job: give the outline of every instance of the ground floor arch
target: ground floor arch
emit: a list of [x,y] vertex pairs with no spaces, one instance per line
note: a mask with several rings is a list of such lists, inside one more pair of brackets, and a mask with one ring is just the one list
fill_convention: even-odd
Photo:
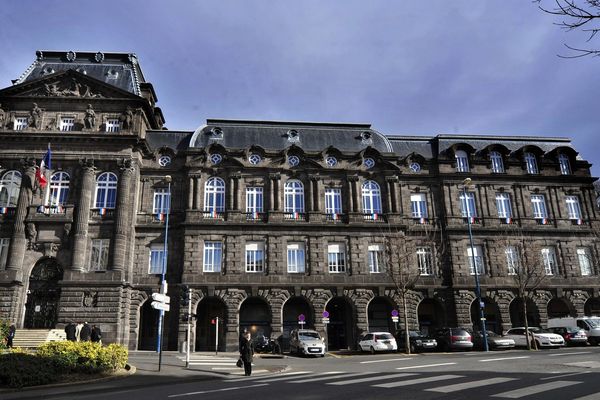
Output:
[[[525,326],[525,321],[523,313],[523,300],[520,298],[516,298],[510,303],[509,310],[512,327],[521,327]],[[527,320],[529,326],[540,326],[541,320],[538,308],[536,304],[530,299],[527,299]]]
[[548,318],[556,318],[571,317],[575,317],[576,313],[574,309],[568,304],[566,300],[558,298],[553,298],[548,302],[547,306],[547,310]]
[[371,300],[369,303],[367,311],[367,318],[368,330],[371,332],[381,331],[385,332],[389,332],[395,335],[396,333],[396,325],[391,318],[392,317],[391,313],[395,308],[392,302],[388,297],[378,296]]
[[[290,332],[294,329],[301,328],[310,329],[314,329],[315,319],[314,311],[307,299],[301,296],[294,296],[286,301],[283,307],[283,330],[281,340],[282,351],[289,351],[289,344]],[[304,325],[300,324],[299,319],[301,315],[304,317]]]
[[55,328],[58,316],[58,307],[60,299],[61,288],[59,283],[63,278],[63,270],[55,258],[43,258],[36,263],[30,275],[25,306],[24,328],[29,329],[50,329]]
[[330,300],[326,306],[326,310],[329,314],[329,323],[327,327],[328,348],[331,350],[337,350],[351,348],[354,346],[354,327],[356,326],[352,304],[347,298],[338,296]]
[[[486,325],[486,329],[498,333],[502,333],[502,328],[503,330],[499,307],[496,302],[488,298],[482,298],[484,315]],[[473,330],[481,330],[481,319],[478,299],[475,299],[471,304],[471,309],[470,311]]]
[[159,316],[159,312],[151,307],[152,300],[149,299],[143,303],[140,309],[139,335],[138,344],[138,350],[157,350],[157,345]]
[[251,332],[253,338],[262,336],[269,337],[271,336],[271,328],[272,316],[270,306],[263,298],[257,297],[249,297],[241,303],[239,314],[239,324],[240,332],[247,331]]
[[[225,351],[226,345],[225,337],[226,331],[227,312],[225,303],[219,297],[206,297],[199,302],[196,309],[195,351],[215,351],[217,344],[217,334],[218,336],[218,351]],[[217,327],[217,317],[219,323]]]
[[587,300],[584,305],[584,315],[587,316],[600,316],[600,298],[596,297],[592,297]]
[[419,304],[417,308],[417,313],[419,329],[422,332],[426,334],[433,334],[436,329],[446,325],[446,318],[443,306],[441,304],[438,300],[432,299],[424,299]]

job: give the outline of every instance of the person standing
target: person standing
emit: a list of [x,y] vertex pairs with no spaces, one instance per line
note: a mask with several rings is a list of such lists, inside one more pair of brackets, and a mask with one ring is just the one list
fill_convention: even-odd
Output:
[[76,326],[76,341],[80,341],[81,340],[80,335],[81,337],[81,330],[83,326],[83,323],[79,322]]
[[92,327],[91,332],[91,341],[93,342],[100,343],[101,341],[101,331],[100,327],[94,324]]
[[91,337],[92,330],[90,326],[87,322],[84,322],[80,332],[80,341],[90,341]]
[[76,326],[72,323],[74,322],[69,322],[65,327],[65,331],[67,340],[70,341],[75,342],[77,339],[76,330]]
[[244,367],[245,372],[245,376],[250,376],[252,371],[252,366],[253,356],[254,352],[251,340],[251,335],[249,331],[244,335],[244,339],[241,344],[240,349],[240,354]]
[[12,348],[13,346],[13,340],[15,336],[16,332],[16,329],[14,324],[11,324],[9,327],[6,338],[6,347],[8,348]]

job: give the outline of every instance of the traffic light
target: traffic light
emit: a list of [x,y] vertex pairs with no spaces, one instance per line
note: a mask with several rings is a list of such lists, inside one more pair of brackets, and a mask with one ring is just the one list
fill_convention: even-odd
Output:
[[183,306],[187,306],[189,303],[189,287],[186,285],[181,285],[181,293],[180,291],[181,299],[181,305]]

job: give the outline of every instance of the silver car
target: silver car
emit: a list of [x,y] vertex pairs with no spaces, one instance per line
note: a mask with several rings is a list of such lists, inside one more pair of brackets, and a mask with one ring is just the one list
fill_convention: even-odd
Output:
[[529,335],[525,335],[525,327],[517,327],[508,330],[505,334],[504,337],[512,339],[515,341],[515,345],[525,347],[527,346],[527,336],[529,336],[529,340],[535,339],[538,347],[560,347],[565,345],[565,342],[562,336],[537,327],[529,327]]

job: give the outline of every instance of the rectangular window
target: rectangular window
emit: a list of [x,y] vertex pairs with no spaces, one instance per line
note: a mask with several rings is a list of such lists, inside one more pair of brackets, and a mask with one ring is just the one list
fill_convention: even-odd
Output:
[[581,209],[579,201],[579,199],[577,196],[569,195],[570,196],[566,196],[566,203],[568,214],[569,219],[574,220],[581,220],[582,216],[581,215]]
[[0,268],[4,268],[6,267],[8,252],[10,242],[10,238],[0,238]]
[[548,217],[546,205],[545,200],[545,195],[531,195],[531,199],[533,215],[534,219],[547,219]]
[[562,175],[569,175],[572,173],[568,156],[564,154],[560,154],[558,159],[559,159],[560,170]]
[[382,256],[381,249],[380,245],[368,245],[368,253],[369,273],[379,273],[383,272],[383,267],[381,263],[382,261]]
[[247,243],[245,248],[246,266],[246,272],[251,273],[259,273],[264,271],[265,259],[264,247],[264,243],[260,242],[255,242],[251,243]]
[[466,152],[462,150],[455,151],[456,167],[457,172],[469,172],[469,165],[468,156]]
[[470,275],[476,275],[474,274],[480,275],[484,274],[483,252],[481,246],[472,246],[474,247],[469,246],[467,249],[467,253],[469,262]]
[[577,248],[577,254],[580,270],[582,276],[587,276],[592,275],[592,270],[591,253],[588,248]]
[[505,249],[505,253],[506,257],[508,274],[511,275],[516,275],[519,268],[519,257],[516,246],[507,246]]
[[547,247],[541,249],[542,260],[543,262],[546,275],[555,275],[557,272],[557,264],[555,252],[554,248]]
[[16,117],[14,121],[14,130],[17,131],[25,130],[28,126],[28,118],[26,117]]
[[222,263],[222,242],[206,241],[204,243],[203,272],[220,272]]
[[91,255],[89,271],[107,271],[110,240],[108,239],[93,239],[91,249]]
[[259,213],[263,213],[263,187],[246,187],[246,213],[251,214]]
[[342,200],[341,189],[337,188],[325,188],[325,213],[329,215],[338,215],[342,214]]
[[417,258],[417,262],[419,270],[420,275],[424,276],[428,276],[433,275],[432,254],[430,247],[418,247],[416,252]]
[[329,244],[328,247],[328,269],[330,273],[343,273],[346,271],[345,248],[344,244]]
[[62,117],[60,120],[60,131],[66,132],[69,131],[73,131],[74,127],[75,119],[74,117]]
[[496,193],[496,203],[498,215],[499,218],[512,218],[512,211],[510,195],[506,193]]
[[538,170],[536,158],[534,154],[530,153],[526,153],[525,152],[524,157],[526,168],[527,173],[532,174],[538,174]]
[[475,203],[475,194],[472,192],[461,192],[460,197],[461,210],[461,214],[463,218],[476,218],[477,216],[476,208]]
[[167,188],[161,188],[159,189],[155,189],[154,193],[153,204],[153,214],[159,215],[163,215],[168,213],[170,209],[170,194]]
[[107,119],[105,127],[105,131],[109,133],[121,132],[120,131],[120,123],[119,119],[113,118],[109,119]]
[[490,154],[491,169],[493,173],[504,173],[505,171],[503,163],[502,155],[498,152],[493,150]]
[[288,273],[305,273],[305,245],[302,243],[291,243],[287,245],[287,266]]
[[148,273],[151,274],[162,274],[163,264],[166,260],[164,260],[164,246],[158,245],[154,245],[150,250],[149,264],[149,268]]
[[412,193],[411,196],[411,207],[412,217],[416,219],[427,218],[428,216],[427,210],[426,193]]

